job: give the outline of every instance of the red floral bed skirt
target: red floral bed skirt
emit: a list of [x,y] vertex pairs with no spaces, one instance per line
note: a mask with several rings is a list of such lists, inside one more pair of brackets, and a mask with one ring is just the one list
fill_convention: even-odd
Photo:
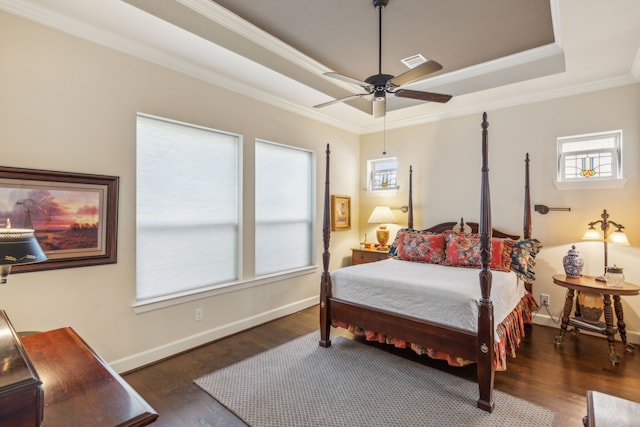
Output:
[[[527,292],[516,307],[496,328],[499,339],[495,345],[494,367],[496,371],[506,371],[507,354],[514,358],[521,341],[525,334],[525,324],[532,324],[532,318],[531,313],[539,308],[532,294]],[[464,366],[474,362],[438,351],[427,345],[422,345],[408,342],[398,338],[389,336],[340,321],[333,321],[332,326],[345,328],[355,335],[363,336],[369,341],[375,341],[393,345],[399,348],[410,348],[418,354],[427,355],[431,358],[445,360],[452,366]]]

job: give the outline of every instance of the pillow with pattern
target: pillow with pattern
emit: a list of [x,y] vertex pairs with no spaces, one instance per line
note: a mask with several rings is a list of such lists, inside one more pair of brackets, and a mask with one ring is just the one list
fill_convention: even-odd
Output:
[[535,274],[533,268],[535,265],[535,257],[543,246],[537,239],[525,239],[514,242],[511,252],[511,269],[524,281],[530,283],[535,280]]
[[390,247],[388,255],[391,257],[398,257],[398,253],[397,249],[400,235],[402,232],[412,231],[411,232],[415,231],[415,230],[408,228],[402,228],[397,231],[394,240]]
[[[465,267],[481,268],[481,263],[480,240],[478,234],[464,234],[453,232],[447,232],[445,235],[446,242],[445,265]],[[511,265],[511,255],[514,242],[512,239],[494,237],[491,241],[491,256],[489,268],[493,270],[502,271],[510,271]]]
[[403,231],[398,234],[398,246],[397,244],[398,257],[405,260],[439,264],[443,262],[445,258],[445,246],[446,244],[444,236],[440,233],[434,233],[415,231]]

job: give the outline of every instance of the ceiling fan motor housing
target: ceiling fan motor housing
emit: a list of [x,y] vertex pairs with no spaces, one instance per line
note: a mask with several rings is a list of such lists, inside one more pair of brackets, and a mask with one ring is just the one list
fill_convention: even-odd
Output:
[[385,98],[385,92],[387,88],[388,81],[395,77],[393,75],[385,74],[379,74],[368,77],[365,82],[369,84],[373,87],[374,93],[373,91],[374,99]]

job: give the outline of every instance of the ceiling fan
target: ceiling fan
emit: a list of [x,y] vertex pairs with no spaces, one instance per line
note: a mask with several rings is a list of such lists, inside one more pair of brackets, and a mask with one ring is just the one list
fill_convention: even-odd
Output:
[[356,94],[315,105],[314,108],[321,108],[335,103],[342,102],[361,97],[372,95],[373,109],[373,118],[385,117],[386,111],[386,94],[392,94],[399,97],[410,98],[425,101],[444,103],[448,102],[453,96],[428,92],[405,89],[401,89],[401,86],[420,80],[433,73],[444,68],[438,62],[430,60],[417,66],[398,76],[383,74],[381,69],[382,57],[382,10],[388,5],[388,0],[372,0],[372,4],[379,11],[379,62],[378,74],[368,77],[363,81],[333,72],[327,72],[322,75],[359,86],[364,89],[365,93]]

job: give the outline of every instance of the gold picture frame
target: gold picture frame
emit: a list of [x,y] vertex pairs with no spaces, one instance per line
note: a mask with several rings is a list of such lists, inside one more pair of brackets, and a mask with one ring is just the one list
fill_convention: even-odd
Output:
[[331,227],[332,231],[341,231],[350,230],[351,226],[351,197],[349,196],[331,195]]

